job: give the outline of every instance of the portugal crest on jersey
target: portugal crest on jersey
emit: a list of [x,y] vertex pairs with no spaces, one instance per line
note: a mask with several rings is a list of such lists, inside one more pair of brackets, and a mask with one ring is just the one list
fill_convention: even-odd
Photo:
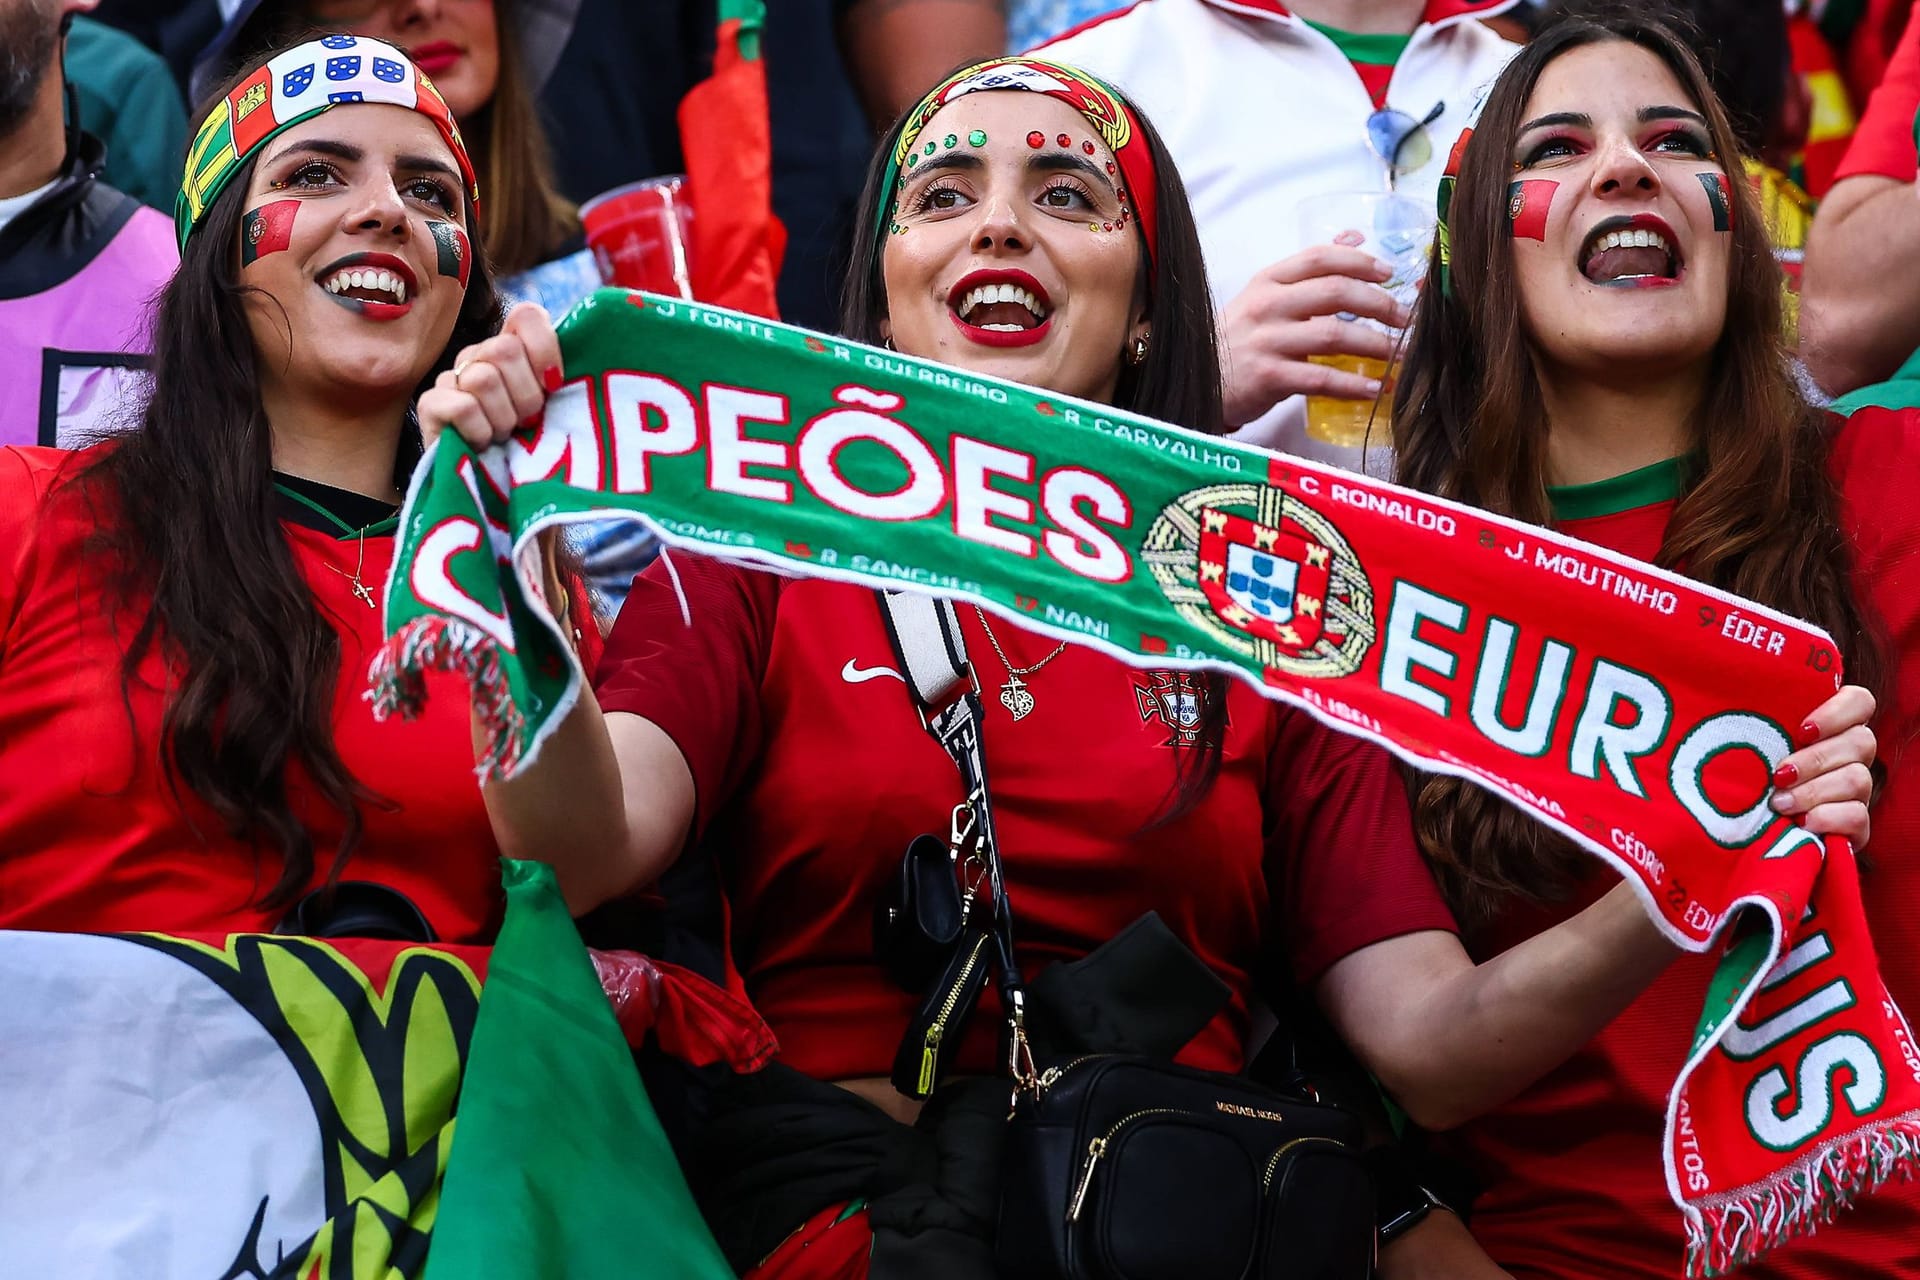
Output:
[[1274,486],[1242,483],[1212,486],[1185,494],[1163,510],[1146,537],[1145,556],[1163,592],[1185,617],[1229,647],[1291,674],[1336,678],[1357,671],[1375,636],[1371,588],[1356,556],[1331,520],[1298,498]]

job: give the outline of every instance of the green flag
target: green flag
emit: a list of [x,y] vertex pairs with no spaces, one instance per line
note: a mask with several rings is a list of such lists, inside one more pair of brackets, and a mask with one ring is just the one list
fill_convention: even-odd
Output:
[[430,1280],[643,1276],[729,1280],[734,1275],[704,1223],[640,1082],[631,1054],[546,864],[508,861],[505,876],[509,907],[489,968],[469,1055],[428,1263]]

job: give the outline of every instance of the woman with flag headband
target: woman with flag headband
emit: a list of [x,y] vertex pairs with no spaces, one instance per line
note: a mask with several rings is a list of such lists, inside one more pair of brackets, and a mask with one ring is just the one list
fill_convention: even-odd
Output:
[[[1901,745],[1911,740],[1917,689],[1906,665],[1915,637],[1913,462],[1920,424],[1912,412],[1861,414],[1838,433],[1799,397],[1779,337],[1779,281],[1731,129],[1691,51],[1655,18],[1628,13],[1551,24],[1506,69],[1448,168],[1433,267],[1447,284],[1420,299],[1394,405],[1394,440],[1401,483],[1558,529],[1820,624],[1838,643],[1850,680],[1888,698],[1880,737]],[[1482,1184],[1470,1223],[1493,1257],[1515,1275],[1534,1277],[1670,1277],[1687,1246],[1659,1175],[1669,1085],[1686,1057],[1719,957],[1705,953],[1675,962],[1559,1068],[1452,1135],[1445,1144]],[[1920,1271],[1920,1196],[1897,1189],[1866,1199],[1839,1224],[1756,1262],[1756,1253],[1811,1230],[1844,1203],[1911,1163],[1920,1127],[1910,1116],[1860,1146],[1747,1189],[1689,1185],[1692,1193],[1727,1192],[1756,1226],[1695,1239],[1701,1262],[1755,1276],[1829,1279]],[[1607,889],[1607,876],[1567,841],[1456,780],[1431,776],[1415,787],[1414,819],[1473,956],[1491,956],[1551,933]],[[1865,867],[1866,906],[1890,991],[1910,1010],[1920,999],[1915,883],[1916,779],[1898,754],[1873,813],[1878,857]],[[1859,764],[1829,775],[1821,790],[1864,778]],[[1805,762],[1788,761],[1775,780],[1790,787]],[[1825,991],[1818,965],[1799,981]],[[1845,1065],[1831,1087],[1859,1078]]]
[[[960,789],[952,765],[921,728],[871,591],[675,554],[637,580],[595,681],[520,770],[485,787],[504,850],[553,863],[572,908],[581,912],[678,871],[713,865],[725,886],[734,972],[782,1042],[782,1063],[717,1094],[689,1171],[734,1265],[761,1275],[991,1275],[993,1152],[1006,1110],[1005,1081],[957,1078],[919,1107],[886,1078],[915,997],[888,984],[872,948],[869,919],[911,838],[946,821]],[[963,607],[960,624],[983,686],[1001,690],[982,731],[1026,971],[1088,956],[1151,910],[1227,989],[1219,1005],[1164,1048],[1184,1064],[1235,1072],[1246,1064],[1250,1006],[1266,980],[1285,974],[1315,998],[1366,1065],[1416,1120],[1444,1129],[1503,1102],[1575,1051],[1665,969],[1676,953],[1625,886],[1558,927],[1476,967],[1418,856],[1401,781],[1383,751],[1234,683],[1167,672],[1197,714],[1196,732],[1168,734],[1138,673],[1093,648],[1056,645]],[[1112,89],[1065,66],[1009,57],[956,72],[896,125],[873,160],[843,323],[853,338],[1216,433],[1222,430],[1218,354],[1195,226],[1178,179],[1152,126]],[[528,325],[461,353],[504,397],[443,373],[417,406],[425,432],[453,429],[476,448],[498,443],[545,403],[539,375],[559,357],[554,335]],[[1809,712],[1810,744],[1789,759],[1802,778],[1777,801],[1813,829],[1865,838],[1868,694],[1851,688]],[[961,1076],[994,1069],[993,1016],[980,1015],[955,1056]]]
[[[401,51],[377,41],[335,34],[276,52],[218,93],[195,136],[176,213],[183,264],[160,297],[151,390],[136,431],[72,454],[25,448],[0,452],[0,777],[0,927],[51,930],[324,931],[349,901],[364,909],[359,928],[463,943],[489,939],[501,906],[496,846],[474,776],[465,716],[434,716],[404,727],[378,727],[360,695],[366,663],[382,642],[375,594],[386,577],[403,489],[421,447],[409,406],[422,387],[501,323],[488,268],[474,233],[479,195],[459,130],[433,86]],[[361,882],[336,900],[334,884]]]

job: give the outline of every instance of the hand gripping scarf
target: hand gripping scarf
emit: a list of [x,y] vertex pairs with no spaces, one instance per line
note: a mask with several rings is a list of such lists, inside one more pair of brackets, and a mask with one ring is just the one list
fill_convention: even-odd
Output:
[[920,144],[920,136],[931,119],[948,104],[974,92],[1016,90],[1042,93],[1069,103],[1091,123],[1115,157],[1123,178],[1122,195],[1132,206],[1151,261],[1157,258],[1157,236],[1155,171],[1147,140],[1134,113],[1112,89],[1088,74],[1063,65],[1029,57],[1004,57],[976,64],[954,74],[924,97],[909,115],[887,163],[882,197],[876,211],[875,240],[882,244],[902,175],[923,155],[934,155],[934,143]]
[[432,120],[453,152],[475,211],[480,197],[474,170],[456,122],[440,93],[400,49],[372,38],[336,34],[318,38],[281,53],[251,73],[211,109],[199,127],[188,152],[175,214],[178,243],[183,250],[198,222],[246,159],[280,131],[336,106],[349,103],[380,103],[414,109]]
[[706,306],[604,289],[559,326],[568,384],[547,402],[543,423],[477,455],[447,431],[415,472],[384,607],[388,640],[373,669],[376,714],[418,710],[426,668],[464,671],[489,740],[486,773],[516,770],[572,706],[583,677],[539,593],[537,533],[558,524],[613,514],[643,519],[669,542],[795,573],[965,597],[1037,631],[1090,645],[1138,668],[1143,719],[1178,717],[1154,695],[1199,670],[1222,671],[1420,766],[1475,781],[1580,844],[1634,885],[1649,915],[1679,947],[1718,955],[1718,970],[1669,1103],[1665,1156],[1667,1187],[1686,1219],[1694,1270],[1724,1271],[1822,1223],[1855,1198],[1913,1170],[1920,1147],[1920,1053],[1881,979],[1849,845],[1816,837],[1768,807],[1771,771],[1792,748],[1788,731],[1840,683],[1833,642],[1808,624],[1567,536],[1357,475],[1000,380]]

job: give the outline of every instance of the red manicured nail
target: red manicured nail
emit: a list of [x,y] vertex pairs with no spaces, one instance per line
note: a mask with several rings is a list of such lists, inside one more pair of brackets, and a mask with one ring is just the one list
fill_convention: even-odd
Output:
[[1776,786],[1786,788],[1793,786],[1799,777],[1797,766],[1791,763],[1783,763],[1773,772],[1773,780]]
[[564,379],[561,368],[557,366],[551,366],[543,373],[543,380],[546,391],[550,394],[558,391],[564,383]]
[[1809,745],[1820,740],[1821,732],[1817,725],[1809,721],[1803,723],[1799,728],[1799,734],[1800,742],[1804,745]]

